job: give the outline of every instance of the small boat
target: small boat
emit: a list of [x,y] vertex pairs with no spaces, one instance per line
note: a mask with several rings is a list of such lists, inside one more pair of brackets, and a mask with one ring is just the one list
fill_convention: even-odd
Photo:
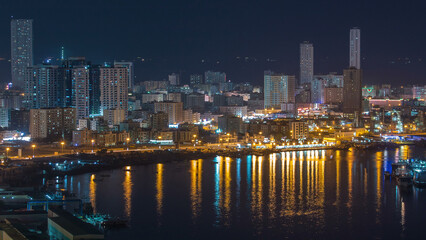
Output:
[[121,220],[118,218],[114,220],[108,220],[101,223],[101,226],[105,228],[119,228],[126,227],[127,225],[127,220]]
[[397,178],[397,182],[398,186],[407,188],[412,186],[413,184],[413,179],[411,175],[412,174],[408,174],[406,175],[402,175]]

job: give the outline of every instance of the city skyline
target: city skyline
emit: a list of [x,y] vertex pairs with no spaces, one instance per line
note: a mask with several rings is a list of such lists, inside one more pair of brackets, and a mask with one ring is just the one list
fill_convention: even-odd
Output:
[[[1,6],[0,32],[8,32],[10,17],[34,19],[34,47],[35,63],[39,63],[46,57],[60,57],[61,47],[65,47],[65,56],[84,56],[96,63],[119,61],[123,60],[135,61],[136,82],[148,80],[162,80],[174,72],[181,72],[184,77],[181,81],[188,83],[190,74],[203,72],[210,69],[227,73],[229,79],[235,82],[250,82],[260,85],[263,79],[263,71],[268,69],[292,75],[299,75],[298,43],[308,40],[316,46],[315,63],[316,74],[324,74],[330,72],[341,72],[348,67],[348,53],[349,41],[347,35],[347,30],[357,25],[363,32],[363,43],[361,64],[364,71],[364,82],[369,84],[390,83],[398,85],[402,81],[413,84],[421,84],[425,71],[422,50],[413,46],[421,46],[424,33],[414,38],[408,37],[418,30],[414,27],[426,20],[415,13],[420,9],[413,3],[396,3],[384,12],[378,3],[364,4],[348,11],[345,15],[330,11],[339,8],[340,3],[333,3],[330,10],[317,3],[312,3],[307,7],[330,12],[330,16],[318,21],[313,21],[313,16],[307,16],[296,3],[265,3],[265,9],[288,7],[296,11],[290,14],[301,19],[301,28],[296,28],[285,21],[288,17],[266,17],[256,23],[250,15],[265,16],[265,10],[258,10],[255,4],[247,3],[241,12],[231,11],[237,9],[238,4],[229,4],[226,11],[221,12],[216,4],[202,4],[191,6],[171,4],[165,7],[163,11],[174,13],[168,18],[158,20],[162,9],[156,4],[143,4],[129,1],[121,5],[106,1],[102,6],[97,3],[85,3],[80,7],[78,3],[61,6],[51,3],[59,10],[52,15],[64,17],[64,29],[43,15],[47,10],[47,3],[31,4],[20,2]],[[7,82],[10,78],[9,62],[10,48],[7,44],[7,33],[0,36],[0,74],[0,82]],[[119,36],[105,36],[108,26],[125,26],[130,28],[118,28]],[[282,33],[276,33],[274,37],[266,37],[265,33],[278,23],[282,26]],[[105,10],[95,17],[85,13],[98,7]],[[153,11],[138,19],[134,13],[138,10]],[[218,21],[215,26],[213,21],[201,15],[207,9],[214,11],[209,11],[209,16]],[[395,11],[399,14],[398,24],[391,25]],[[67,20],[67,16],[81,16],[75,18],[71,21]],[[38,9],[39,14],[33,14],[33,8]],[[339,19],[339,23],[335,23],[332,17]],[[114,11],[114,17],[106,17]],[[174,9],[183,14],[175,14]],[[67,5],[73,10],[66,10]]]

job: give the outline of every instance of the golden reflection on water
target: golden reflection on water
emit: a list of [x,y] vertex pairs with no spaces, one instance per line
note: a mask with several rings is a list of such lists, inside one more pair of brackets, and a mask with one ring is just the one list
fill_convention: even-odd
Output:
[[377,211],[379,211],[380,210],[382,193],[382,184],[383,174],[384,174],[382,170],[383,166],[383,152],[378,151],[376,154],[376,185],[377,183],[376,190],[376,199]]
[[202,196],[202,159],[197,159],[199,160],[192,160],[191,163],[191,188],[190,192],[191,206],[192,218],[194,222],[197,218],[201,210]]
[[163,208],[163,164],[159,163],[158,163],[156,167],[157,167],[156,178],[156,195],[157,209],[157,213],[158,217],[161,217]]
[[225,222],[225,226],[227,226],[230,224],[231,204],[231,160],[228,156],[225,159],[225,183],[224,196],[223,207],[224,213],[225,219],[224,217]]
[[90,178],[89,191],[89,195],[91,204],[93,209],[93,213],[95,213],[97,212],[96,207],[96,182],[94,181],[95,177],[95,174],[92,174]]
[[270,154],[269,159],[269,198],[268,209],[270,217],[270,218],[274,219],[275,218],[276,208],[277,203],[276,202],[276,154]]
[[125,175],[123,183],[124,193],[124,198],[125,204],[124,203],[125,210],[124,210],[126,218],[130,219],[131,213],[132,188],[133,184],[131,178],[131,171],[125,171]]

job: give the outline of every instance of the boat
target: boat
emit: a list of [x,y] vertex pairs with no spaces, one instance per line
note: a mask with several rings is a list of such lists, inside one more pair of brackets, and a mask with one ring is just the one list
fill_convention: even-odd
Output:
[[401,175],[405,174],[405,173],[409,172],[409,165],[408,161],[399,161],[395,163],[392,163],[392,171],[391,175],[393,178],[397,178]]
[[118,218],[117,219],[109,220],[102,222],[101,225],[102,227],[110,229],[111,228],[119,228],[126,227],[127,225],[127,220],[122,220]]
[[411,174],[403,174],[405,175],[401,175],[397,178],[397,182],[398,186],[406,188],[411,187],[413,184],[413,178]]

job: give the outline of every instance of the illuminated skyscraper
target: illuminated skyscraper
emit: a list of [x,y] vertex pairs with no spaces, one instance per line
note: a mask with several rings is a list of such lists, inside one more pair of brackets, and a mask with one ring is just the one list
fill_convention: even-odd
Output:
[[264,76],[264,108],[273,108],[280,109],[282,103],[295,103],[295,76],[291,76],[280,74],[276,74],[270,71],[265,71]]
[[101,109],[124,109],[127,117],[128,101],[128,69],[124,67],[100,67],[100,95]]
[[89,117],[89,106],[90,100],[89,102],[90,79],[90,71],[89,66],[79,66],[72,69],[73,97],[72,96],[73,101],[73,105],[76,109],[76,115],[77,119],[81,119]]
[[300,84],[310,83],[313,79],[314,69],[314,51],[313,44],[312,44],[308,42],[305,42],[300,44]]
[[24,85],[26,68],[33,66],[33,19],[12,19],[11,24],[11,66],[12,80],[13,86],[23,88]]
[[64,107],[63,88],[63,82],[64,77],[62,69],[58,66],[52,65],[36,65],[31,67],[26,68],[26,72],[24,90],[25,91],[24,106],[29,109],[47,108],[58,107]]
[[129,80],[128,83],[128,87],[129,91],[133,91],[132,90],[134,86],[135,77],[134,72],[134,66],[133,62],[119,62],[115,61],[114,64],[115,67],[126,67],[128,71]]
[[354,67],[358,69],[360,69],[361,57],[360,55],[361,51],[361,32],[359,28],[352,28],[350,31],[350,60],[349,67]]

